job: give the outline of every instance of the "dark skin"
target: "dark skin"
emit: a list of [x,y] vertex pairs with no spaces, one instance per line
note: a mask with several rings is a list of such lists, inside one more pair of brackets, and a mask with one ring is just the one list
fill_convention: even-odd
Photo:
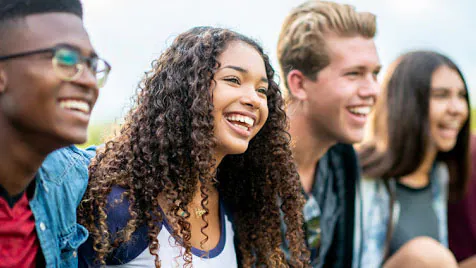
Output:
[[[62,147],[77,143],[84,143],[87,138],[87,129],[89,117],[80,117],[69,109],[60,107],[60,101],[71,100],[80,100],[88,103],[92,110],[98,96],[98,90],[95,77],[89,69],[85,70],[77,80],[68,82],[62,80],[56,75],[51,62],[51,54],[45,53],[0,62],[0,149],[0,185],[12,196],[19,194],[25,190],[32,181],[45,158],[51,152]],[[45,13],[47,14],[31,15],[15,23],[14,27],[9,27],[2,34],[2,39],[7,41],[3,43],[0,49],[1,55],[5,55],[53,47],[59,44],[68,44],[77,48],[85,56],[91,56],[95,54],[81,19],[73,14],[61,13]]]

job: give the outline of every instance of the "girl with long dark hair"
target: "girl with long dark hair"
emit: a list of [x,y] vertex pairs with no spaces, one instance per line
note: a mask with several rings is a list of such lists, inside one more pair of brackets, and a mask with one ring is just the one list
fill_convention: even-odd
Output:
[[261,47],[251,39],[230,30],[208,27],[197,27],[179,35],[168,49],[154,62],[152,71],[148,73],[138,94],[136,105],[130,112],[116,137],[106,143],[90,165],[90,183],[79,212],[81,222],[90,232],[90,239],[81,252],[83,261],[95,250],[95,264],[152,267],[235,267],[239,265],[245,267],[265,265],[269,267],[289,266],[281,248],[280,214],[284,215],[287,230],[285,236],[291,246],[289,265],[295,267],[306,266],[309,258],[302,232],[302,218],[303,198],[300,194],[300,184],[289,146],[290,141],[281,93],[274,80],[274,72]]
[[363,229],[356,233],[363,245],[361,267],[376,267],[382,264],[386,267],[453,267],[457,265],[451,253],[447,249],[447,201],[460,199],[464,193],[469,173],[469,105],[468,90],[462,73],[450,59],[439,53],[428,51],[417,51],[404,54],[393,64],[383,85],[383,90],[374,112],[374,119],[371,128],[371,138],[360,149],[359,155],[364,175],[360,189],[364,204],[360,209],[363,214]]

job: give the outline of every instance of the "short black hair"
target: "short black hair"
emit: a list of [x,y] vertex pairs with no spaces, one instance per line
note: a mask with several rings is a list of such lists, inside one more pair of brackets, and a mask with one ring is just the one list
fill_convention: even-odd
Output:
[[0,0],[0,25],[9,20],[20,19],[24,18],[29,15],[56,12],[61,12],[70,13],[76,15],[82,19],[83,15],[82,5],[80,0]]

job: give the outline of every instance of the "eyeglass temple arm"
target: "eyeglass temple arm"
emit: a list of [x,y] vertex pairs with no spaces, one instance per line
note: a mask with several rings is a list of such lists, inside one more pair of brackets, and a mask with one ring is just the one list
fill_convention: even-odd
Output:
[[28,56],[41,53],[54,52],[54,49],[40,49],[42,50],[38,50],[26,52],[9,55],[4,56],[0,56],[0,61],[2,61],[16,58]]

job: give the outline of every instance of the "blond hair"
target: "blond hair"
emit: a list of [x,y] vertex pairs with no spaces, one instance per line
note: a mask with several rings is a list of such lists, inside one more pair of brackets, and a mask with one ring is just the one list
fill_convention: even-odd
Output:
[[296,69],[300,71],[307,77],[314,80],[318,72],[327,66],[330,62],[325,40],[327,34],[334,34],[345,37],[360,36],[367,38],[374,38],[376,31],[376,18],[374,14],[366,12],[357,12],[353,6],[349,5],[323,1],[314,0],[310,0],[292,10],[283,23],[278,42],[277,53],[283,79],[287,88],[288,86],[286,77],[290,71]]

